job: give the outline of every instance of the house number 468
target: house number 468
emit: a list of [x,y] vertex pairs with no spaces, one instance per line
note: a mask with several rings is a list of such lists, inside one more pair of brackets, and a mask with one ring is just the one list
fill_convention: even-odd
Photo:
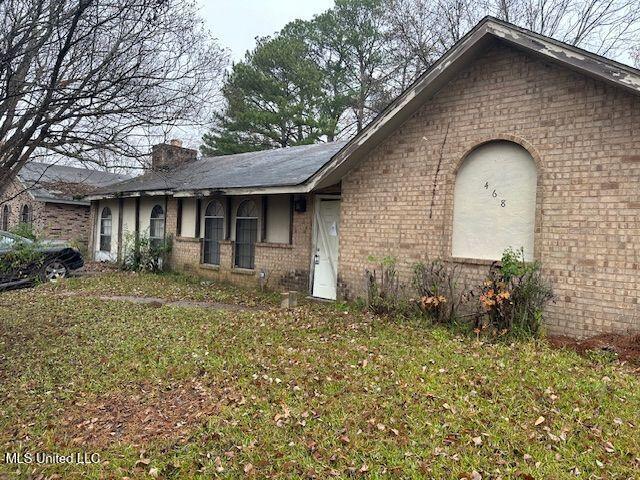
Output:
[[[493,198],[497,198],[498,196],[498,194],[496,190],[494,188],[491,194],[491,195]],[[505,199],[501,199],[500,202],[500,206],[502,207],[506,207],[506,201]],[[489,181],[485,182],[484,188],[487,190],[489,190]]]

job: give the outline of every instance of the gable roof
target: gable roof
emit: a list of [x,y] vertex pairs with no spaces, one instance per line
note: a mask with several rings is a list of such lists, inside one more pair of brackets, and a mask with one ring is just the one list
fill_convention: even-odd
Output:
[[191,162],[169,172],[149,172],[139,177],[108,187],[99,189],[86,199],[96,199],[118,195],[133,196],[141,193],[182,196],[212,192],[241,194],[246,193],[304,193],[335,184],[369,152],[406,121],[427,101],[494,42],[503,42],[513,47],[591,77],[618,87],[640,96],[640,71],[634,68],[492,17],[485,17],[390,104],[359,133],[348,141],[261,151],[242,154],[205,158]]
[[111,194],[130,195],[136,192],[145,192],[149,194],[166,194],[181,193],[186,195],[196,191],[203,193],[208,191],[241,193],[258,191],[266,189],[273,192],[279,189],[289,192],[305,182],[333,157],[346,143],[346,141],[299,146],[213,157],[206,157],[187,163],[167,172],[157,171],[150,171],[140,176],[95,191],[87,198],[96,198]]
[[131,177],[126,175],[74,167],[36,162],[27,162],[18,174],[18,178],[30,194],[35,200],[53,203],[62,203],[82,205],[89,205],[88,201],[81,199],[88,193],[98,188],[124,180]]
[[331,185],[337,182],[369,152],[402,124],[461,70],[477,57],[486,47],[497,41],[504,42],[516,48],[596,79],[621,88],[633,94],[640,95],[640,70],[623,64],[492,17],[485,17],[388,106],[307,182],[309,191]]

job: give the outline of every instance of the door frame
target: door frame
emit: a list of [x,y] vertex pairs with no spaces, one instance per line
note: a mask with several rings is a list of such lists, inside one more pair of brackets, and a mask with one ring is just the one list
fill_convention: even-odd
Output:
[[[312,217],[313,218],[312,225],[312,237],[311,241],[310,264],[309,287],[309,295],[313,297],[313,290],[315,278],[315,254],[317,247],[317,239],[318,229],[316,213],[319,211],[321,201],[326,200],[341,201],[341,194],[314,194]],[[341,227],[339,227],[338,236],[340,238]],[[336,268],[336,283],[337,281],[338,272]],[[341,220],[341,214],[340,216],[340,222]]]

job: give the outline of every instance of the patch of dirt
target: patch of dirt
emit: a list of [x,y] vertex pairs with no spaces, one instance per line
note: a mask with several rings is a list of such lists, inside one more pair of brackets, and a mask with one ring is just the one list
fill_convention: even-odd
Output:
[[546,338],[551,345],[557,348],[569,348],[583,355],[590,351],[595,351],[600,350],[616,353],[619,359],[633,364],[640,365],[640,334],[622,335],[624,334],[602,334],[581,340],[578,340],[564,336],[551,336]]
[[191,381],[186,383],[174,385],[167,389],[162,389],[148,385],[139,386],[130,393],[115,393],[104,395],[90,401],[76,401],[67,409],[59,430],[64,443],[86,446],[107,447],[115,443],[122,442],[136,445],[159,439],[170,439],[184,444],[193,432],[206,421],[208,417],[217,413],[223,405],[244,403],[245,399],[230,388],[212,387],[197,381]]
[[84,265],[79,269],[73,272],[76,276],[95,276],[99,274],[105,273],[109,273],[114,272],[119,270],[117,265],[116,265],[111,262],[107,262],[85,261]]

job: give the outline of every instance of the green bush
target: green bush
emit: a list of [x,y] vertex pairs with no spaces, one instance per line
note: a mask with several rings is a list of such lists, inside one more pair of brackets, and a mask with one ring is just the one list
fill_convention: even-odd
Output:
[[141,232],[137,235],[131,231],[125,234],[124,241],[123,260],[121,266],[122,270],[135,271],[156,272],[163,271],[166,267],[168,255],[172,248],[172,241],[171,237],[167,237],[159,244],[155,244],[149,237],[148,232]]
[[515,336],[537,336],[541,332],[544,308],[553,298],[552,289],[542,277],[539,262],[525,262],[523,250],[506,249],[500,262],[494,262],[490,268],[489,273],[481,288],[480,302],[489,324],[478,323],[477,328],[491,327],[501,334],[508,333]]
[[34,231],[32,223],[25,223],[21,222],[10,230],[10,233],[32,240],[36,240],[37,237]]
[[0,278],[7,276],[11,279],[20,279],[29,277],[32,273],[40,268],[44,264],[45,255],[39,249],[38,241],[27,242],[29,241],[17,241],[11,250],[2,256],[2,260],[0,263]]

